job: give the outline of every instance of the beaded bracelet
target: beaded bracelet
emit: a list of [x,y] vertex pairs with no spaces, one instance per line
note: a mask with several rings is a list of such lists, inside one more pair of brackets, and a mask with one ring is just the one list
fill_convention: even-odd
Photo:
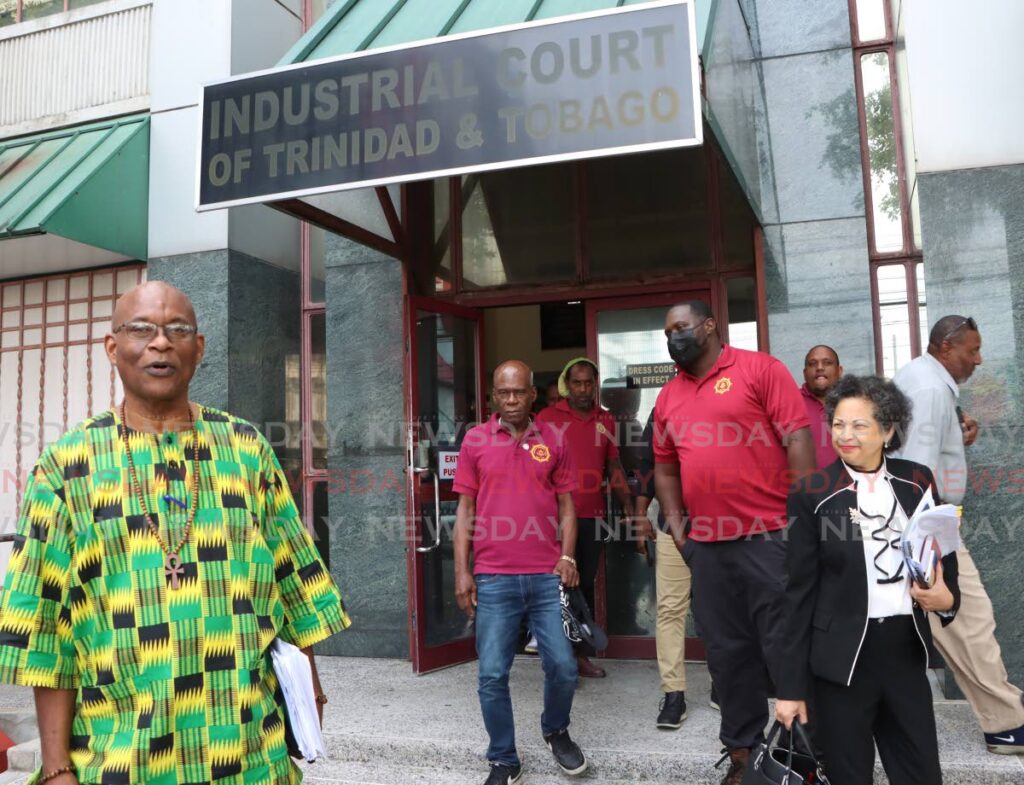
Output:
[[41,777],[38,781],[39,785],[42,785],[52,780],[65,773],[75,773],[75,767],[71,764],[67,764]]

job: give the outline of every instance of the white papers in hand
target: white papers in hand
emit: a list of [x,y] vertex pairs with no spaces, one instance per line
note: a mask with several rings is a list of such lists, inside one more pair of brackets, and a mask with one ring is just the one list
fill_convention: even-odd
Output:
[[939,557],[938,550],[943,557],[957,550],[960,545],[959,527],[960,517],[960,507],[949,504],[934,506],[922,506],[911,518],[901,538],[901,550],[909,577],[924,587],[930,587],[934,579],[934,570]]
[[290,726],[299,750],[308,763],[327,756],[319,720],[312,681],[312,672],[307,656],[296,646],[277,638],[271,646],[272,663],[285,700]]
[[926,536],[931,535],[935,540],[943,557],[956,551],[961,545],[959,529],[960,523],[960,507],[950,504],[944,504],[920,510],[912,517],[904,534],[905,539],[913,537],[916,544]]

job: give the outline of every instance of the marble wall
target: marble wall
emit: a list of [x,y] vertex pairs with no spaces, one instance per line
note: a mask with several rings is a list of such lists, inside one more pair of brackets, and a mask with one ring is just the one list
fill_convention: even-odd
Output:
[[993,602],[1003,656],[1013,682],[1024,685],[1024,606],[1020,604],[1021,556],[1024,551],[1024,473],[1022,466],[1024,395],[1021,384],[1024,361],[1024,165],[924,174],[919,175],[926,280],[930,322],[952,312],[976,317],[981,335],[983,363],[961,389],[961,406],[981,423],[978,440],[968,451],[969,483],[964,505],[964,535]]
[[354,626],[324,643],[322,652],[336,655],[408,657],[408,597],[405,530],[406,512],[404,431],[403,424],[404,325],[402,268],[398,261],[335,235],[326,237],[326,301],[328,422],[342,425],[328,447],[331,571],[343,594]]
[[[327,547],[332,574],[343,594],[354,627],[316,647],[319,653],[336,655],[408,657],[404,468],[402,272],[399,262],[339,237],[329,234],[326,252],[326,301],[328,422],[343,424],[329,444]],[[250,420],[262,429],[285,420],[286,359],[300,354],[300,295],[298,274],[235,251],[224,250],[151,260],[148,276],[174,284],[191,296],[207,343],[206,357],[193,380],[192,398]]]
[[812,4],[796,0],[761,0],[743,5],[752,20],[762,84],[764,111],[752,115],[758,130],[770,341],[772,354],[782,359],[801,382],[804,353],[814,344],[825,343],[835,347],[847,371],[861,373],[874,370],[874,356],[867,239],[855,87],[847,0],[820,0]]
[[285,421],[286,356],[299,354],[300,298],[298,274],[235,251],[221,250],[151,259],[146,273],[150,280],[163,280],[183,290],[192,299],[200,329],[206,338],[205,359],[197,370],[191,389],[193,399],[212,407],[227,410],[262,427],[267,423]]
[[182,290],[192,300],[200,332],[206,337],[205,359],[198,368],[190,389],[190,394],[193,400],[218,409],[227,409],[229,405],[229,285],[230,251],[224,250],[169,256],[150,259],[147,268],[147,279],[162,280]]

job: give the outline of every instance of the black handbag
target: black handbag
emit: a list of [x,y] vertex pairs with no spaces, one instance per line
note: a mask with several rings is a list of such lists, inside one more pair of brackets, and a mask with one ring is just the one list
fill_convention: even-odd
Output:
[[[757,750],[746,769],[741,785],[830,785],[821,764],[815,756],[805,730],[798,720],[793,720],[788,747],[778,746],[775,742],[783,727],[779,721],[775,722],[767,737]],[[794,739],[797,735],[807,753],[794,749]]]

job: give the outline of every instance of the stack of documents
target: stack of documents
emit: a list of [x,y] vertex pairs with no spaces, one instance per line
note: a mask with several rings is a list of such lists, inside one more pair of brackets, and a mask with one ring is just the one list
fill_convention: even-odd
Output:
[[312,672],[308,658],[298,647],[277,638],[271,648],[272,663],[285,700],[289,723],[299,751],[308,763],[326,755],[312,683]]
[[961,507],[949,504],[934,506],[927,506],[917,511],[910,520],[901,538],[901,550],[909,577],[923,587],[929,587],[933,584],[935,567],[939,559],[957,550],[961,544],[959,530]]

